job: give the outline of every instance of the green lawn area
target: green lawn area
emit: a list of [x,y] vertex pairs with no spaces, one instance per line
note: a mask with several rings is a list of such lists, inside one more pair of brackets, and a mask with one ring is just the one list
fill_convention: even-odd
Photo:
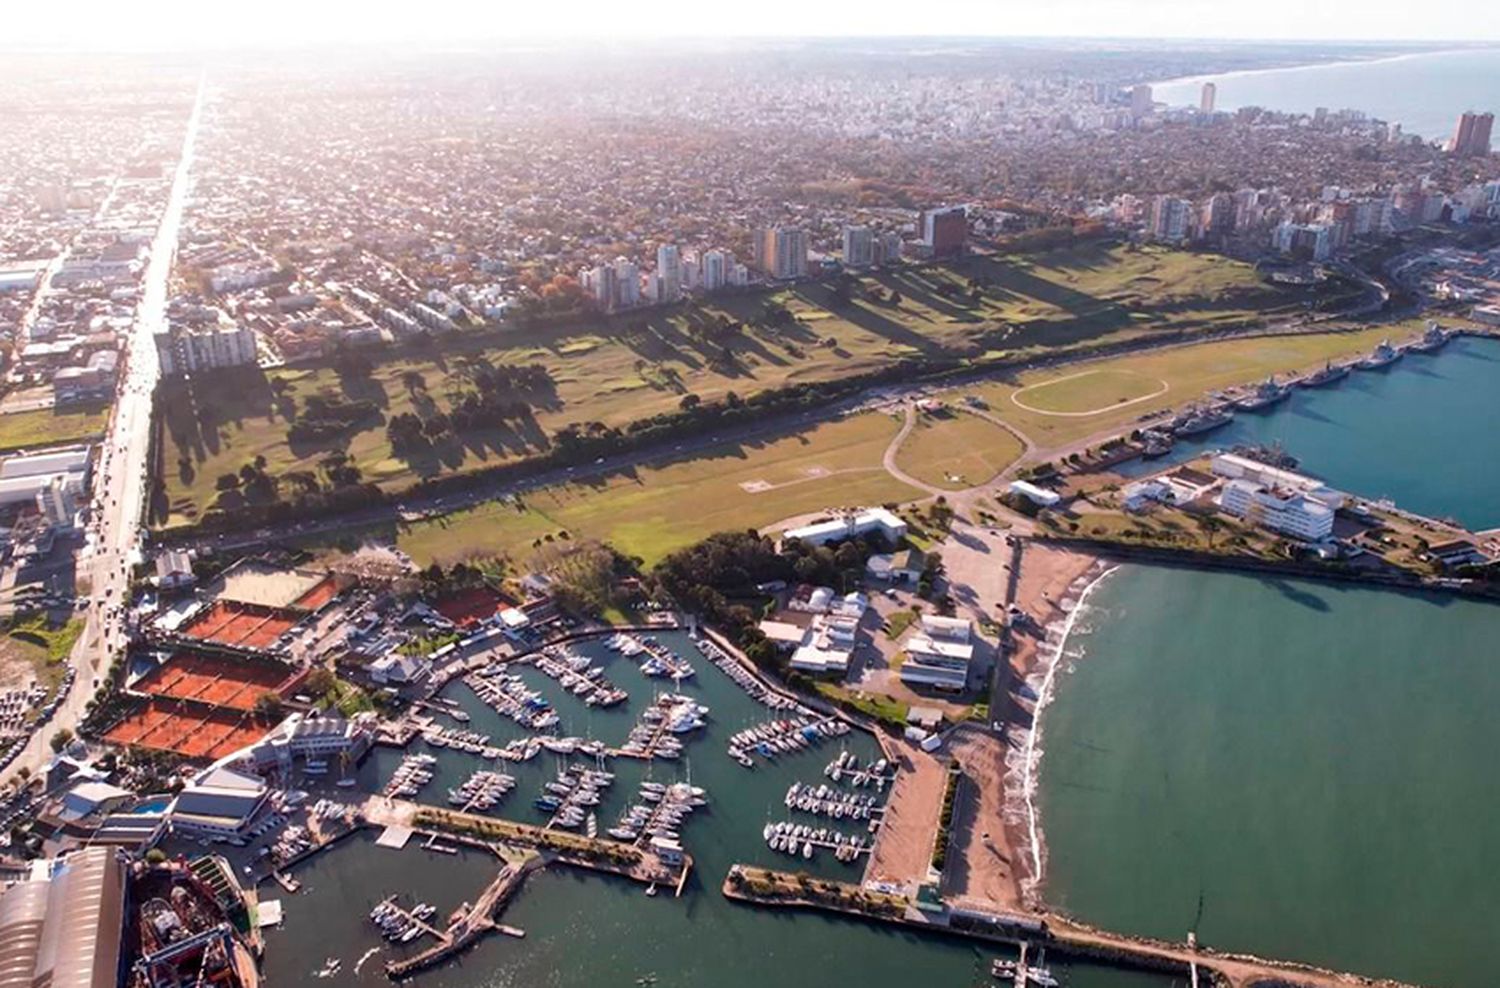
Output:
[[841,506],[862,506],[910,499],[920,493],[894,479],[881,466],[882,453],[900,425],[890,416],[871,413],[820,425],[808,431],[761,443],[727,445],[691,459],[665,463],[606,478],[595,484],[573,484],[529,493],[521,504],[494,502],[433,521],[417,523],[398,535],[398,545],[420,565],[502,554],[524,561],[538,539],[598,539],[651,565],[667,554],[717,531],[762,527],[795,515]]
[[[993,410],[1043,448],[1064,444],[1109,428],[1124,426],[1147,412],[1179,406],[1201,397],[1205,392],[1260,380],[1271,374],[1290,374],[1371,349],[1387,336],[1396,341],[1413,334],[1415,326],[1405,324],[1352,331],[1270,337],[1201,344],[1099,361],[1086,368],[1101,373],[1081,378],[1078,366],[1022,373],[1018,381],[990,383],[969,390],[987,402]],[[1110,400],[1119,394],[1121,381],[1166,382],[1168,390],[1152,400],[1123,405]],[[1101,409],[1093,414],[1063,415],[1023,408],[1011,400],[1019,390],[1024,403],[1035,406],[1038,394],[1081,407]],[[1047,382],[1069,379],[1063,392],[1037,388]]]
[[867,693],[863,691],[854,691],[840,685],[828,682],[818,682],[815,686],[816,691],[829,700],[844,703],[871,717],[902,728],[906,723],[910,708],[908,703],[884,695]]
[[1035,385],[1015,393],[1015,401],[1036,410],[1069,414],[1090,414],[1107,410],[1118,404],[1143,400],[1163,390],[1165,383],[1129,368],[1106,368],[1086,370]]
[[[1167,329],[1208,329],[1302,306],[1305,293],[1262,284],[1250,266],[1223,257],[1155,248],[1088,245],[1021,257],[973,257],[945,266],[899,268],[859,278],[847,302],[822,283],[721,298],[690,308],[584,319],[560,328],[480,331],[380,359],[369,374],[351,375],[326,364],[209,377],[167,389],[162,408],[166,424],[163,462],[170,515],[157,524],[190,523],[215,502],[215,480],[262,455],[272,475],[316,468],[318,459],[332,450],[346,451],[367,478],[395,490],[423,477],[480,468],[543,451],[556,431],[571,423],[596,421],[616,426],[676,408],[688,392],[706,399],[864,374],[905,358],[990,359],[1016,353],[1075,346]],[[547,367],[553,387],[528,397],[536,416],[513,428],[478,430],[410,459],[392,454],[384,426],[394,414],[446,410],[467,390],[474,367],[536,364]],[[334,438],[290,444],[285,431],[313,395],[372,402],[374,411]],[[783,304],[797,319],[779,329],[754,324],[767,301]],[[720,318],[747,326],[742,332],[723,334],[714,329]],[[970,296],[971,279],[982,293]]]
[[11,680],[20,666],[29,665],[34,676],[51,691],[57,688],[66,669],[67,660],[84,627],[84,620],[72,618],[60,624],[54,624],[44,612],[22,612],[11,619],[0,638],[0,669],[6,672],[3,682]]
[[965,411],[950,409],[939,415],[923,414],[897,453],[897,465],[911,476],[937,487],[948,490],[961,490],[987,482],[1021,455],[1022,445],[1016,437],[1002,427]]
[[893,641],[897,639],[918,619],[920,612],[914,609],[895,611],[887,619],[885,623],[885,634],[887,638]]
[[101,435],[105,431],[108,420],[108,409],[89,406],[69,409],[43,409],[0,415],[0,450],[59,444]]

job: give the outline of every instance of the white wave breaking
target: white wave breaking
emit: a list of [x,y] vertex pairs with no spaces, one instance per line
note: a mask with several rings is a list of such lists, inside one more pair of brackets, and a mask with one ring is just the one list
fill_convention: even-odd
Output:
[[1066,613],[1064,618],[1048,627],[1046,640],[1039,649],[1039,669],[1027,678],[1027,683],[1036,693],[1032,723],[1021,744],[1006,759],[1012,784],[1006,798],[1006,818],[1009,823],[1025,824],[1026,844],[1020,851],[1030,857],[1030,875],[1021,882],[1025,896],[1032,899],[1042,882],[1045,863],[1045,847],[1036,800],[1040,762],[1044,752],[1040,745],[1042,737],[1043,711],[1053,697],[1056,677],[1070,639],[1086,609],[1087,600],[1096,588],[1119,567],[1110,566],[1088,579],[1074,598],[1072,592],[1059,604]]

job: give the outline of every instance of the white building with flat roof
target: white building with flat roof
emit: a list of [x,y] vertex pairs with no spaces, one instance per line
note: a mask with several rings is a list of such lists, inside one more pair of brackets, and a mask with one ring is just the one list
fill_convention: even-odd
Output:
[[1256,460],[1236,454],[1228,453],[1215,456],[1211,462],[1211,471],[1217,476],[1231,480],[1242,479],[1264,487],[1280,488],[1299,492],[1325,505],[1335,511],[1343,508],[1348,498],[1345,493],[1329,487],[1320,479],[1286,469],[1274,467]]
[[975,653],[971,626],[967,620],[934,615],[924,615],[918,632],[907,641],[904,648],[907,656],[900,669],[902,683],[956,692],[964,690],[967,686],[970,667]]
[[1055,492],[1023,480],[1014,480],[1009,485],[1008,489],[1009,493],[1024,497],[1041,507],[1051,507],[1056,505],[1061,499],[1060,495]]
[[829,520],[786,530],[783,534],[783,539],[794,539],[814,545],[821,545],[852,539],[877,531],[894,545],[907,535],[907,524],[892,512],[882,507],[876,507],[841,514]]
[[1267,487],[1250,480],[1238,479],[1227,482],[1219,495],[1218,505],[1228,513],[1245,519],[1253,524],[1309,542],[1320,542],[1329,538],[1333,532],[1334,509],[1300,491],[1278,487]]

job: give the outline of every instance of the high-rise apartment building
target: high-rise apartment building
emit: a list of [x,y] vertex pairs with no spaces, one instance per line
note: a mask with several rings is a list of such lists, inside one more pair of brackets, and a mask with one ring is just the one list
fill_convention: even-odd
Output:
[[922,217],[922,236],[934,259],[961,255],[965,250],[968,232],[967,213],[963,206],[924,210]]
[[1133,117],[1140,118],[1150,114],[1154,105],[1152,89],[1148,84],[1138,84],[1132,88],[1131,93],[1130,111]]
[[165,376],[183,375],[205,370],[253,364],[257,362],[256,334],[249,326],[219,323],[203,326],[170,325],[165,331],[157,333],[154,340],[159,360],[160,373]]
[[658,301],[665,303],[675,302],[680,298],[684,285],[680,252],[676,244],[662,244],[657,251],[657,274],[659,278],[659,294]]
[[853,269],[868,268],[874,264],[874,248],[875,238],[873,232],[868,226],[844,226],[843,239],[842,260],[845,267]]
[[1493,113],[1478,113],[1468,111],[1463,113],[1459,119],[1454,136],[1449,143],[1449,151],[1458,156],[1480,156],[1489,154],[1491,149],[1491,139],[1494,117]]
[[711,292],[724,288],[727,283],[733,258],[724,250],[713,249],[704,253],[701,260],[701,286],[703,290]]
[[1215,111],[1216,97],[1216,85],[1212,82],[1205,82],[1202,87],[1200,101],[1200,112],[1207,114],[1211,114]]
[[804,276],[807,270],[808,240],[806,232],[802,229],[776,226],[760,230],[755,238],[755,251],[754,262],[757,269],[773,280],[789,280]]

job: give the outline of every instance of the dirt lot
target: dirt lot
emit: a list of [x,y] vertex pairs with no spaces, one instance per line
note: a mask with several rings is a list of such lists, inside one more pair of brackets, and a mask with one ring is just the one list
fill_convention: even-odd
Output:
[[946,766],[937,759],[904,740],[889,741],[885,742],[899,770],[865,875],[866,881],[890,883],[911,890],[925,881],[931,862],[946,778]]

